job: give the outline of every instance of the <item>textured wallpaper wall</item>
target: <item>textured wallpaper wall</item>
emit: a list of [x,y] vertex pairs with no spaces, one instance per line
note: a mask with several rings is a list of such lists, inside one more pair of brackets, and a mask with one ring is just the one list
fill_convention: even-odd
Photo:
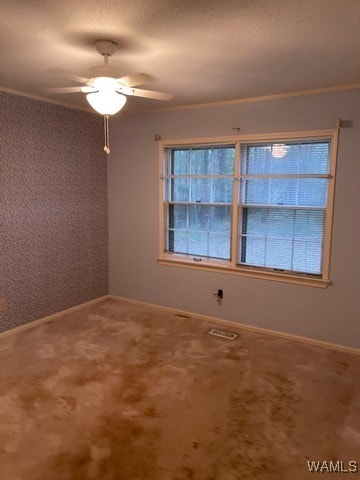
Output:
[[0,297],[6,300],[7,308],[0,313],[0,332],[95,298],[108,293],[108,232],[106,160],[102,150],[103,146],[102,118],[95,115],[23,97],[0,92],[0,216]]

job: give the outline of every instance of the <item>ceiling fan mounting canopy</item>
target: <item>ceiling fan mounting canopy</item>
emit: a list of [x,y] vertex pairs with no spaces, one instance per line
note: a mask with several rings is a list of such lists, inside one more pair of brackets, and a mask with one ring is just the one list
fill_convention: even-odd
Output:
[[110,40],[98,40],[96,41],[95,41],[94,45],[96,49],[101,55],[106,56],[110,56],[114,54],[117,50],[119,45],[115,42]]
[[120,78],[124,73],[118,68],[111,66],[109,66],[108,61],[110,56],[114,54],[118,50],[118,45],[116,42],[109,40],[97,40],[94,44],[96,49],[104,58],[104,64],[101,66],[94,66],[89,69],[89,74],[90,78],[103,77]]

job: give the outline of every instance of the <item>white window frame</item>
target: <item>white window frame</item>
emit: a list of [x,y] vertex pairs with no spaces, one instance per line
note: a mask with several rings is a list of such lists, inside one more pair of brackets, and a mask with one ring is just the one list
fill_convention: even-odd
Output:
[[[157,259],[160,264],[205,270],[243,276],[325,288],[330,284],[330,259],[336,168],[339,128],[333,129],[246,135],[214,137],[189,138],[172,140],[163,140],[159,142],[159,166],[160,170],[159,197],[160,210],[159,215],[159,255]],[[280,143],[286,141],[330,140],[330,172],[323,177],[328,179],[327,203],[325,212],[324,243],[322,263],[322,274],[318,276],[303,274],[273,271],[264,268],[238,265],[236,258],[236,254],[238,246],[239,217],[238,213],[237,188],[234,188],[231,241],[231,260],[219,260],[202,258],[200,262],[192,256],[173,253],[165,251],[165,226],[167,222],[165,204],[165,190],[166,152],[173,148],[186,147],[208,147],[235,144],[235,167],[234,182],[239,181],[241,177],[239,173],[240,149],[242,144],[253,143],[263,143],[269,141]]]

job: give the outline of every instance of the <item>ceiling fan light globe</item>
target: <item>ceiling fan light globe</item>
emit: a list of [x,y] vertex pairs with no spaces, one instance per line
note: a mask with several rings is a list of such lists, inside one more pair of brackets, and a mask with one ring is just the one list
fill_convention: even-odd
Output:
[[125,104],[127,99],[124,95],[114,92],[110,92],[98,91],[86,95],[86,98],[91,107],[97,112],[103,115],[113,115],[119,112],[123,108]]

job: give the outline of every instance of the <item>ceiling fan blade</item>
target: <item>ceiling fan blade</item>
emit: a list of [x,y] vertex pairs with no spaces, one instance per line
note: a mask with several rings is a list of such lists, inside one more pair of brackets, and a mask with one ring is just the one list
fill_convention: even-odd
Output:
[[96,88],[90,85],[82,85],[84,86],[68,87],[49,87],[45,90],[49,93],[60,93],[58,94],[75,93],[79,92],[86,93],[90,93],[96,91]]
[[127,95],[129,95],[147,98],[159,100],[170,100],[172,97],[172,95],[163,92],[153,91],[135,88],[125,88],[122,92],[120,88],[118,93],[123,93]]
[[133,86],[145,84],[154,81],[154,77],[150,75],[143,73],[138,73],[136,74],[132,74],[126,75],[117,79],[117,81],[121,84],[125,86],[131,87]]
[[69,93],[82,92],[84,87],[78,86],[76,87],[52,87],[46,88],[46,91],[49,93],[55,93],[64,94]]
[[66,71],[59,68],[51,68],[46,70],[47,73],[53,75],[57,75],[55,76],[60,77],[71,80],[78,83],[86,83],[89,79],[88,77],[84,77],[77,75],[71,73]]

